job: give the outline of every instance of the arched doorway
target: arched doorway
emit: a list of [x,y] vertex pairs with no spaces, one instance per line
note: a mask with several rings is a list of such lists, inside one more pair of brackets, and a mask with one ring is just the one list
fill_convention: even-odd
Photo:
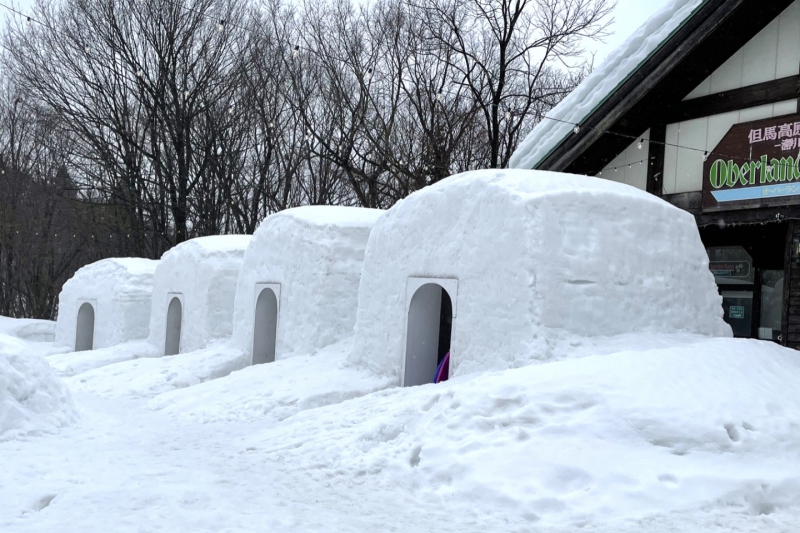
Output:
[[93,349],[93,342],[95,314],[94,309],[91,303],[85,302],[80,306],[77,317],[75,351],[84,351]]
[[425,283],[416,289],[409,304],[406,343],[403,386],[414,386],[433,382],[438,366],[450,350],[453,315],[453,302],[447,290],[437,283]]
[[254,321],[254,336],[253,341],[252,364],[261,364],[274,362],[275,358],[278,312],[278,297],[275,291],[272,287],[264,287],[259,293],[257,298]]
[[167,313],[166,324],[165,355],[177,355],[180,351],[180,347],[182,320],[182,302],[178,296],[173,296],[170,301]]

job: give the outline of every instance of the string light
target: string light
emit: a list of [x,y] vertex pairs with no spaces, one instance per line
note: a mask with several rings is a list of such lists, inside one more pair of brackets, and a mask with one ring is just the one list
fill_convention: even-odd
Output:
[[640,139],[640,140],[637,145],[637,148],[641,150],[643,147],[644,138]]

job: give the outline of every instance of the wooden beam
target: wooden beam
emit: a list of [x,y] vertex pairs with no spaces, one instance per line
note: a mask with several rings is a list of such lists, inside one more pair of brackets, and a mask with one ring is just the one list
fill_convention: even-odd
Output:
[[666,133],[666,124],[659,124],[651,127],[650,132],[650,142],[648,146],[648,160],[646,190],[655,195],[660,196],[663,192],[664,164]]
[[800,94],[800,76],[796,75],[706,96],[682,101],[675,105],[668,115],[666,123],[670,124],[719,114],[798,98]]

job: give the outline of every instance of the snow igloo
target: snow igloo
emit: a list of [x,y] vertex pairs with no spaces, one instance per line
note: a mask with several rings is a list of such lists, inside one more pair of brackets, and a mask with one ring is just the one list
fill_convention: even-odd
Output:
[[371,233],[362,271],[354,344],[349,359],[351,363],[367,367],[381,375],[396,376],[400,384],[407,386],[433,382],[448,354],[450,375],[511,368],[552,357],[554,344],[577,337],[597,337],[631,333],[693,333],[714,336],[731,336],[730,329],[724,322],[721,302],[693,216],[656,197],[627,185],[590,177],[531,170],[483,170],[456,175],[415,193],[393,206],[376,224]]
[[233,341],[235,345],[249,354],[253,364],[266,363],[296,354],[309,354],[352,335],[358,302],[358,290],[363,259],[371,228],[384,211],[374,209],[328,206],[304,206],[283,211],[267,217],[254,234],[245,254],[236,296]]
[[164,356],[193,351],[207,346],[211,341],[231,338],[233,309],[238,278],[244,254],[251,237],[247,235],[221,235],[195,238],[181,243],[163,254],[154,276],[149,342],[163,350]]
[[69,346],[76,351],[92,350],[115,345],[126,341],[147,339],[149,328],[153,279],[158,261],[138,258],[109,258],[82,267],[64,284],[59,296],[59,300],[55,339],[56,345]]

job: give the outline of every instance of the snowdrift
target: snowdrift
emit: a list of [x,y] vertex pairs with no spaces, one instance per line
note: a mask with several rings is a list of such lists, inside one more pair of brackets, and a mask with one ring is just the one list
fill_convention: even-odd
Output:
[[25,341],[0,333],[0,442],[25,435],[46,432],[62,427],[75,420],[77,415],[68,390],[55,375],[44,358],[32,351]]
[[[464,376],[442,384],[383,391],[334,406],[304,411],[241,444],[264,461],[277,461],[314,472],[315,477],[334,487],[356,479],[371,478],[374,492],[399,488],[426,501],[441,501],[446,507],[475,505],[485,513],[529,524],[575,528],[594,525],[601,531],[619,530],[615,522],[642,520],[640,530],[658,529],[649,517],[685,513],[683,520],[695,524],[711,513],[735,514],[755,516],[777,513],[800,506],[800,431],[800,363],[794,351],[762,341],[700,338],[680,347],[650,350],[644,336],[626,351],[553,362],[488,374]],[[686,530],[685,525],[662,530]]]
[[54,354],[47,357],[47,361],[58,376],[72,376],[105,366],[134,359],[160,357],[163,352],[145,340],[122,343],[110,347],[92,350]]
[[35,319],[18,319],[0,316],[0,334],[4,333],[25,340],[35,342],[47,342],[52,343],[55,339],[55,331],[56,325],[55,321]]
[[371,372],[345,365],[345,358],[352,344],[352,338],[323,348],[316,355],[301,355],[276,361],[272,364],[250,366],[224,377],[189,387],[162,393],[149,402],[148,407],[194,422],[205,423],[221,421],[248,422],[258,420],[262,423],[281,421],[301,411],[338,403],[390,387],[392,382],[385,378],[381,379]]
[[[434,332],[440,332],[439,298],[419,312],[414,299],[429,287],[443,289],[441,301],[450,296],[452,312],[450,375],[517,367],[553,358],[553,345],[583,338],[634,333],[690,333],[714,336],[731,336],[729,326],[723,322],[721,301],[692,215],[628,185],[582,176],[537,171],[487,170],[457,175],[415,193],[393,206],[375,225],[370,235],[361,279],[354,347],[348,361],[401,381],[415,361],[406,360],[406,347],[414,359],[425,346],[436,346],[437,338],[427,339],[427,324],[435,320]],[[436,365],[435,352],[431,370],[423,372],[424,383],[432,379]]]
[[[195,238],[178,245],[163,255],[154,275],[152,303],[148,341],[164,352],[165,347],[176,348],[169,354],[190,352],[204,347],[214,340],[229,339],[232,331],[233,307],[237,281],[245,250],[250,240],[250,236],[238,235],[226,235]],[[173,311],[168,329],[168,310],[171,305]],[[176,342],[168,347],[168,340]]]
[[124,352],[125,359],[119,362],[107,361],[102,364],[93,364],[96,360],[77,357],[72,363],[66,358],[60,360],[59,368],[66,375],[71,376],[65,379],[71,390],[90,393],[109,398],[151,398],[162,393],[195,385],[206,381],[218,379],[246,366],[246,356],[243,352],[231,349],[227,341],[211,341],[206,347],[170,357],[152,357],[147,354]]
[[[146,339],[148,335],[153,277],[158,261],[136,258],[110,258],[81,267],[64,285],[59,295],[59,309],[55,335],[55,345],[68,346],[74,350],[104,348],[128,341]],[[76,336],[83,328],[88,328],[84,331],[86,343],[81,346]]]
[[272,330],[269,351],[261,344],[255,362],[265,362],[289,357],[294,354],[310,354],[352,335],[358,301],[358,289],[364,254],[371,228],[384,211],[351,207],[307,206],[282,211],[266,218],[254,235],[245,253],[236,295],[232,343],[253,356],[255,320],[259,321],[260,332],[275,326],[275,314],[263,312],[267,296],[273,298],[273,311],[277,311],[277,331]]

